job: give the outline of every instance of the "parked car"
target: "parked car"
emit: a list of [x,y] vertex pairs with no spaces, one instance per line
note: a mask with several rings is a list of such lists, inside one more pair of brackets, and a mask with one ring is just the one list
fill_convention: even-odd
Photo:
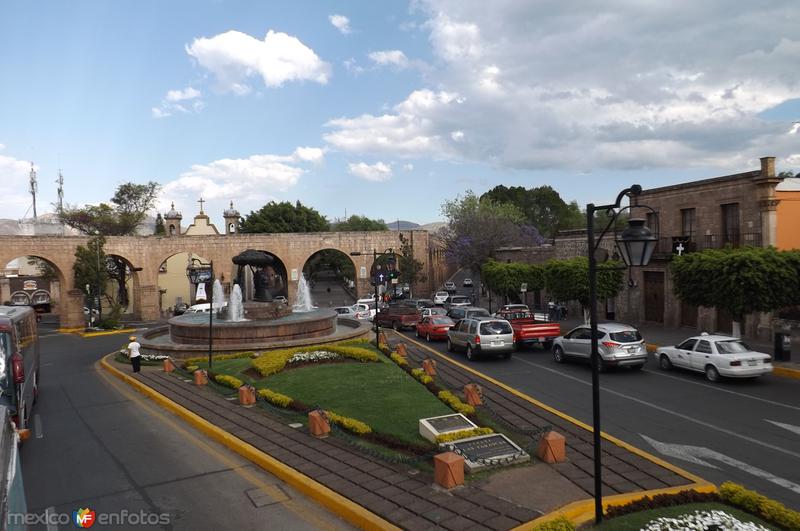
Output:
[[347,306],[343,306],[339,307],[332,308],[339,316],[346,317],[356,318],[356,312],[353,307]]
[[529,311],[520,309],[501,310],[494,315],[497,317],[509,321],[514,331],[514,336],[515,344],[519,347],[540,344],[546,349],[550,349],[555,339],[561,335],[561,326],[557,323],[552,323],[547,319],[540,319],[533,313]]
[[401,302],[401,304],[414,307],[419,311],[423,310],[424,308],[435,307],[434,302],[430,299],[406,299]]
[[427,307],[420,310],[420,320],[426,317],[433,316],[446,316],[447,310],[441,307],[437,307]]
[[412,306],[401,304],[391,305],[387,308],[380,311],[375,317],[376,321],[380,326],[389,327],[399,331],[403,328],[412,328],[416,327],[418,320],[418,311]]
[[[647,360],[646,346],[641,335],[637,329],[629,325],[617,323],[600,323],[598,327],[598,351],[601,358],[599,370],[605,370],[611,367],[619,366],[634,369],[641,369]],[[590,360],[591,352],[591,328],[587,325],[581,325],[563,336],[555,339],[553,346],[553,358],[558,363],[562,363],[569,358],[576,358]]]
[[447,300],[450,295],[447,291],[438,291],[433,295],[433,300],[434,304],[441,305],[445,304]]
[[285,296],[279,295],[274,297],[273,296],[273,301],[276,302],[281,302],[285,304],[288,304],[288,300]]
[[465,287],[471,287],[473,286],[473,282],[471,278],[465,278],[462,283],[462,286]]
[[376,314],[376,303],[374,297],[369,297],[367,298],[362,298],[357,300],[355,304],[361,304],[365,305],[369,308],[370,314],[370,318],[374,318]]
[[371,307],[367,304],[357,303],[351,306],[355,314],[355,318],[359,319],[370,320],[372,317]]
[[448,310],[447,315],[448,316],[455,321],[457,321],[465,318],[492,317],[489,311],[483,308],[477,307],[457,307]]
[[[208,313],[211,309],[211,303],[202,303],[190,306],[185,312],[186,314],[197,313]],[[214,304],[213,307],[215,311],[227,306],[227,301],[221,305],[217,304]]]
[[179,302],[174,305],[173,310],[173,315],[182,315],[189,307],[188,303],[183,302]]
[[754,378],[772,372],[773,368],[770,355],[752,350],[749,346],[740,339],[728,336],[703,334],[699,336],[693,336],[674,346],[661,347],[653,354],[662,370],[668,370],[673,367],[682,368],[705,373],[707,379],[712,382],[720,381],[720,377],[741,378]]
[[454,282],[450,281],[444,282],[443,289],[449,293],[452,292],[456,292],[457,288]]
[[429,342],[435,339],[443,340],[447,338],[450,327],[455,324],[453,320],[448,317],[440,315],[425,316],[417,323],[416,332],[416,337],[424,337]]
[[449,308],[465,307],[469,307],[472,303],[470,298],[466,296],[458,295],[452,295],[447,299],[447,304]]
[[496,314],[503,312],[528,311],[530,311],[529,306],[524,304],[507,304],[502,306],[497,310]]
[[464,350],[468,360],[473,361],[482,355],[499,355],[506,359],[510,358],[514,350],[513,329],[508,321],[492,318],[467,318],[459,321],[448,331],[447,348],[450,353],[459,350]]

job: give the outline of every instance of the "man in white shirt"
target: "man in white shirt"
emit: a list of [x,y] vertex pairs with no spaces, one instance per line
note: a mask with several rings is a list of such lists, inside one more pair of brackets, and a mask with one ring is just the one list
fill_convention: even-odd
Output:
[[140,349],[141,345],[137,340],[137,336],[129,336],[130,342],[128,346],[127,345],[129,359],[130,358],[134,373],[140,373],[140,366],[141,358]]

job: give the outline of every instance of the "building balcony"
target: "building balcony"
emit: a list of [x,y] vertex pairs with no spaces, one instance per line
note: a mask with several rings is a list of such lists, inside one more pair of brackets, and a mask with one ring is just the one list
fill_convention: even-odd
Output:
[[750,232],[730,235],[712,234],[705,234],[689,236],[660,236],[654,254],[656,257],[664,258],[668,255],[678,254],[679,246],[681,254],[709,249],[721,249],[727,247],[737,248],[744,247],[762,247],[762,236],[760,232]]

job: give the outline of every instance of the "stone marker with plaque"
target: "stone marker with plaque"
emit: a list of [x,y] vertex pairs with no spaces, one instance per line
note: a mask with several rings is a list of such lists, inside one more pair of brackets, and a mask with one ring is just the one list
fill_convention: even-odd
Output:
[[464,457],[466,470],[470,473],[485,467],[516,464],[530,460],[530,455],[503,434],[492,434],[462,439],[441,445],[456,452]]
[[464,430],[477,428],[478,427],[462,414],[453,414],[443,416],[427,418],[419,420],[419,431],[420,435],[430,441],[435,443],[438,435]]

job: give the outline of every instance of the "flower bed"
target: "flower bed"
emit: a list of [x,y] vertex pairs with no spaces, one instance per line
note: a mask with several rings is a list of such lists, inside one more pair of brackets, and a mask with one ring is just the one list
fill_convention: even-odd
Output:
[[642,531],[661,531],[684,530],[706,530],[713,529],[739,531],[769,531],[769,528],[763,526],[752,522],[743,522],[726,512],[717,510],[710,511],[695,511],[694,513],[680,516],[676,518],[662,517],[652,521],[642,528]]
[[293,355],[287,362],[288,364],[309,363],[339,359],[342,357],[337,353],[326,350],[316,350],[318,351],[303,352],[299,352]]

